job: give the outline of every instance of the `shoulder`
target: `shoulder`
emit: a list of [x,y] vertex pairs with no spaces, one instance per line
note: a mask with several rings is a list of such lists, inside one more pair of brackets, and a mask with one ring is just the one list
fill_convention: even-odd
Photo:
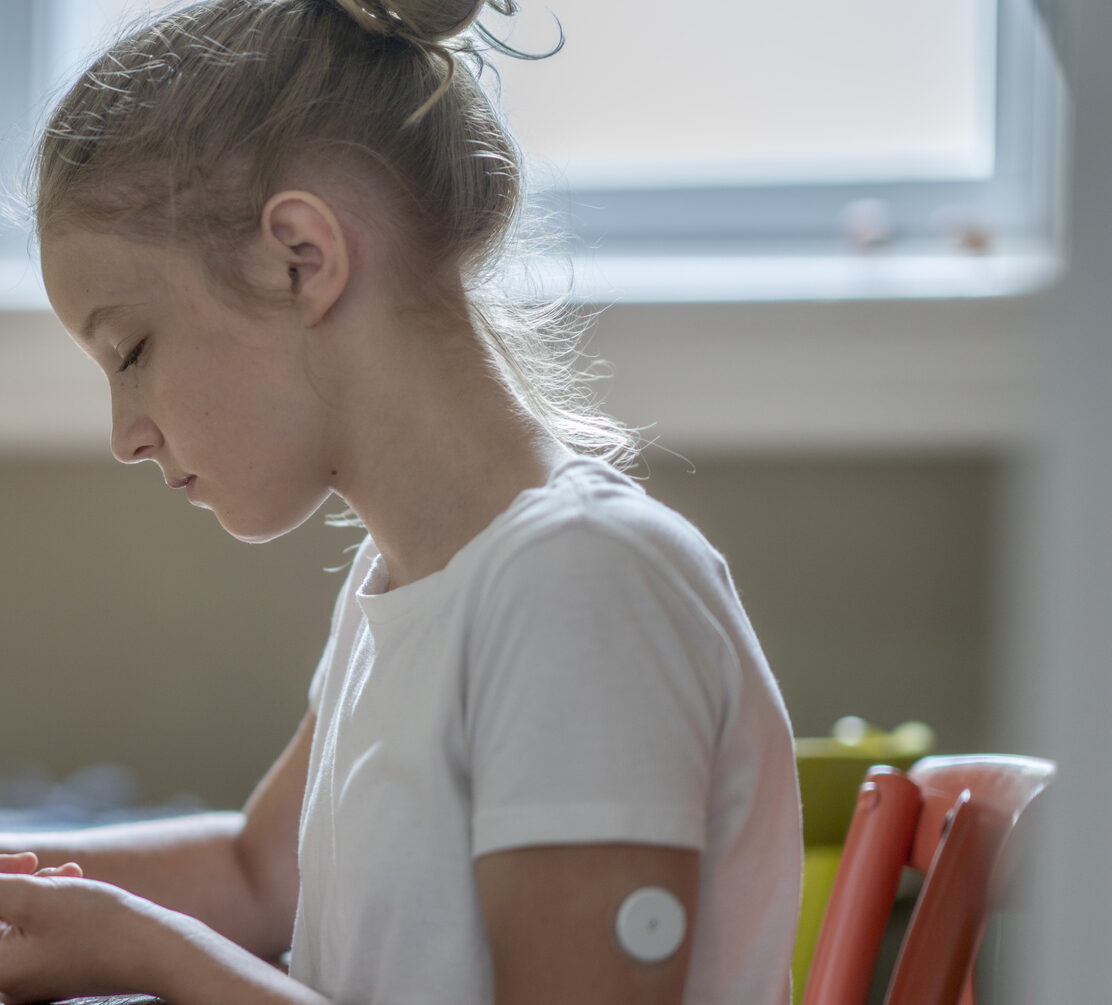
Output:
[[532,493],[511,513],[490,543],[476,589],[482,606],[547,597],[567,603],[577,596],[604,597],[612,601],[635,592],[669,590],[691,601],[731,610],[740,606],[724,559],[688,520],[649,496],[639,485],[601,462],[577,458],[558,471],[548,485]]
[[522,566],[542,556],[552,560],[570,555],[603,566],[602,557],[612,559],[624,556],[626,562],[640,562],[665,568],[672,564],[717,566],[722,558],[684,517],[649,496],[640,485],[601,462],[579,458],[561,467],[546,486],[525,494],[500,528],[489,554],[488,568],[493,574]]
[[503,684],[526,668],[530,688],[548,671],[558,691],[573,678],[589,681],[586,691],[625,678],[627,683],[682,677],[701,682],[698,690],[716,704],[733,690],[746,665],[757,660],[757,648],[723,559],[688,521],[646,495],[640,487],[603,465],[585,461],[557,474],[545,491],[531,498],[499,532],[474,583],[472,631],[468,649],[473,671]]

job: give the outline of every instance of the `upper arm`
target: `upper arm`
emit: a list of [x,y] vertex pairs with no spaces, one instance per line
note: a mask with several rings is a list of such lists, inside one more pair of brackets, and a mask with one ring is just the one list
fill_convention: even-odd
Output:
[[285,749],[255,789],[245,807],[245,822],[238,841],[237,852],[244,875],[266,916],[272,920],[275,928],[276,953],[288,948],[298,896],[299,882],[297,858],[298,830],[307,777],[311,744],[316,721],[313,712],[308,712]]
[[[698,891],[699,852],[685,849],[624,843],[616,844],[541,846],[494,852],[480,857],[476,863],[478,889],[493,961],[496,1005],[619,1005],[680,1005],[685,984]],[[635,891],[650,886],[665,888],[682,903],[688,925],[682,944],[672,956],[655,963],[638,962],[621,948],[615,931],[618,912],[624,900]]]

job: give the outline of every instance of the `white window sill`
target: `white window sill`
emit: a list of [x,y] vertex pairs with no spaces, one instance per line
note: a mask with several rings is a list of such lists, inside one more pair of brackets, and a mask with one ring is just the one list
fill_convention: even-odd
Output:
[[[781,254],[693,249],[689,252],[623,254],[612,251],[574,255],[570,261],[575,300],[584,303],[716,303],[966,299],[1025,296],[1054,284],[1064,268],[1060,253],[1043,243],[1010,245],[988,254],[959,253],[928,246],[850,253],[839,250],[798,250]],[[548,262],[537,269],[544,292],[566,293],[568,266]]]
[[[961,299],[1023,296],[1052,285],[1064,268],[1060,254],[1043,243],[1010,244],[990,254],[953,253],[929,247],[855,253],[806,249],[773,255],[727,249],[717,252],[698,247],[680,252],[666,250],[624,254],[612,251],[572,255],[569,262],[541,260],[533,269],[544,293],[558,295],[568,292],[569,272],[574,280],[572,298],[580,303],[717,303]],[[37,267],[26,260],[0,259],[0,311],[50,310]]]

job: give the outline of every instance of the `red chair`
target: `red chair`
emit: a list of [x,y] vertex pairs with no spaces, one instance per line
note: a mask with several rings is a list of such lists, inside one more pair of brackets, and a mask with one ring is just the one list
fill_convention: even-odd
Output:
[[802,1005],[865,1005],[872,982],[882,939],[896,895],[902,869],[907,866],[925,875],[888,987],[884,1005],[970,1005],[974,1004],[973,967],[988,918],[1003,896],[1015,872],[1022,845],[1024,810],[1054,778],[1055,764],[1036,758],[977,755],[960,757],[927,757],[917,762],[906,775],[883,765],[870,769],[861,788],[807,982]]

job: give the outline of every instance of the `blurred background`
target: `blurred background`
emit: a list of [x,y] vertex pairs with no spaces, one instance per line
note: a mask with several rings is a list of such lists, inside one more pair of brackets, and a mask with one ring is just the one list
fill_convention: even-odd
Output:
[[[663,447],[650,447],[638,472],[648,491],[687,514],[724,553],[782,687],[798,734],[822,735],[840,715],[858,714],[887,727],[915,717],[931,723],[946,750],[983,749],[1005,743],[987,695],[999,666],[1000,584],[1006,548],[1002,537],[1012,466],[1034,396],[1033,376],[1023,371],[1026,313],[1018,304],[972,302],[919,304],[915,311],[892,304],[614,306],[598,322],[593,346],[616,370],[610,403],[634,423],[653,421]],[[326,527],[322,516],[266,547],[243,544],[225,535],[213,517],[167,489],[156,466],[121,467],[108,456],[104,378],[45,313],[6,316],[3,349],[14,363],[1,371],[4,450],[0,460],[0,512],[5,558],[0,584],[0,636],[8,694],[0,706],[0,751],[4,760],[41,760],[63,774],[94,758],[133,764],[150,799],[190,790],[219,805],[238,805],[299,720],[342,572],[353,533]],[[14,432],[42,414],[44,437],[65,412],[75,421],[72,444]],[[28,362],[13,360],[17,343]]]
[[[544,63],[496,62],[502,76],[486,75],[528,151],[537,207],[572,236],[563,257],[533,263],[541,285],[559,291],[570,261],[578,301],[600,312],[589,350],[609,363],[608,408],[655,440],[638,472],[648,491],[692,518],[724,553],[786,697],[797,735],[822,735],[840,715],[857,714],[887,729],[909,718],[929,723],[943,752],[998,750],[1055,757],[1062,764],[1032,952],[1011,1001],[1104,1001],[1099,944],[1111,889],[1100,851],[1109,823],[1102,761],[1107,753],[1109,546],[1108,266],[1111,72],[1099,47],[1112,15],[1094,0],[927,0],[698,5],[560,0],[565,49]],[[239,805],[299,720],[353,533],[327,528],[320,517],[270,546],[242,545],[164,486],[154,466],[122,469],[107,457],[107,399],[100,371],[76,352],[46,308],[25,226],[15,218],[0,235],[0,674],[0,775],[35,769],[62,780],[89,763],[123,764],[135,775],[135,799],[155,804],[187,796],[217,807]],[[49,94],[111,27],[151,4],[5,0],[4,167],[11,188]],[[529,53],[551,49],[560,32],[547,8],[528,3],[516,26],[488,14],[489,28]]]
[[[526,54],[565,49],[541,62],[497,58],[481,79],[501,102],[526,154],[537,209],[568,236],[561,254],[532,261],[533,281],[559,294],[572,276],[574,297],[599,314],[588,352],[606,361],[614,378],[603,385],[609,409],[654,440],[637,472],[650,492],[693,519],[725,554],[783,689],[798,734],[825,734],[838,716],[856,713],[885,728],[915,717],[931,724],[944,750],[984,749],[1007,740],[988,697],[999,666],[1009,484],[1040,423],[1041,389],[1031,300],[1059,270],[1056,205],[1061,162],[1046,149],[1060,131],[1054,65],[1029,8],[987,0],[900,4],[855,0],[838,16],[818,0],[788,14],[755,2],[730,5],[712,32],[703,18],[678,18],[662,0],[637,5],[566,0],[554,11],[529,3],[515,20],[485,14],[489,30]],[[231,541],[212,518],[166,490],[154,466],[123,470],[108,457],[107,398],[99,370],[71,347],[41,295],[35,250],[17,216],[2,234],[7,276],[0,272],[0,436],[0,517],[7,559],[0,589],[4,666],[20,699],[0,705],[0,761],[27,758],[63,775],[92,759],[132,764],[150,800],[186,791],[218,805],[238,805],[298,719],[327,625],[351,533],[326,528],[320,518],[269,548]],[[61,88],[120,25],[176,3],[8,1],[23,33],[9,36],[8,87],[7,173],[14,195],[36,126]]]

